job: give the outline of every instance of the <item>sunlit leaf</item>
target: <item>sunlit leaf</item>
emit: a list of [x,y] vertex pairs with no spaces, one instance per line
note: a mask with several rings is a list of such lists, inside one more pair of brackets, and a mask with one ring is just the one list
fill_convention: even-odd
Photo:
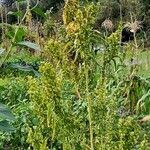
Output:
[[10,11],[6,14],[11,15],[21,17],[22,15],[22,11],[18,11],[14,12],[12,11]]
[[26,34],[25,30],[23,28],[19,28],[16,35],[15,42],[16,43],[21,42]]
[[0,55],[3,54],[3,53],[5,50],[6,49],[0,48]]
[[6,34],[6,38],[7,37],[11,39],[13,39],[15,35],[15,39],[14,44],[18,43],[18,42],[22,41],[26,34],[26,32],[24,28],[22,27],[21,27],[17,29],[17,33],[14,32],[16,32],[14,27],[13,26],[9,28]]

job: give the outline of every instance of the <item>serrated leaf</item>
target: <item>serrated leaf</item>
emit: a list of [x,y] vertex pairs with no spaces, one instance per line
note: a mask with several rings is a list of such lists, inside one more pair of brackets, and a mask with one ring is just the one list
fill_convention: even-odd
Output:
[[39,45],[35,43],[33,43],[29,41],[20,41],[22,42],[18,42],[17,45],[21,46],[25,46],[32,49],[39,51],[41,51],[41,49]]
[[15,119],[13,115],[8,107],[2,104],[0,104],[0,118],[10,120],[14,120]]
[[4,120],[0,121],[0,131],[11,132],[9,131],[14,131],[16,129],[12,126],[11,126],[7,120]]

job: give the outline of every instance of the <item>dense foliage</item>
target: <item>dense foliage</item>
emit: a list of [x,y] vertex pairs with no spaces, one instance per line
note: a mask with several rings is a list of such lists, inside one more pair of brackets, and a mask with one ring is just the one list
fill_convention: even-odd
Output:
[[[42,8],[42,1],[35,7],[30,5],[31,1],[27,0],[24,14],[20,15],[19,11],[11,12],[17,19],[14,24],[9,24],[2,19],[1,27],[2,31],[2,39],[0,51],[0,104],[0,122],[0,149],[5,149],[54,150],[130,150],[145,150],[150,149],[150,89],[149,56],[150,56],[148,43],[149,33],[145,31],[149,29],[148,11],[141,14],[142,10],[149,10],[149,1],[117,1],[80,1],[74,0],[64,1],[48,1],[47,6]],[[121,43],[123,34],[124,22],[131,22],[130,25],[137,19],[141,20],[142,18],[147,19],[142,21],[142,27],[140,33],[132,32],[132,37],[125,43]],[[54,12],[52,10],[45,12],[51,6],[57,7]],[[106,22],[114,29],[108,30]],[[132,26],[128,26],[126,29],[133,30]],[[6,105],[11,109],[12,113],[6,106]],[[17,2],[18,6],[22,1]],[[59,6],[62,2],[63,6]],[[107,20],[103,23],[106,18]]]

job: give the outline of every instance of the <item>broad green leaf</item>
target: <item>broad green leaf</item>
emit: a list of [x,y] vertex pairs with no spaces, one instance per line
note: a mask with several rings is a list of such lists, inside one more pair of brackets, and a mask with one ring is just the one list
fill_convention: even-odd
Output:
[[18,43],[18,42],[22,41],[26,34],[26,32],[24,28],[22,27],[20,27],[17,31],[16,36],[15,33],[15,28],[13,26],[9,28],[7,34],[6,32],[6,37],[11,38],[9,39],[13,39],[15,35],[15,39],[14,43]]
[[18,42],[17,45],[21,46],[25,46],[32,49],[39,51],[41,51],[41,49],[39,45],[35,43],[33,43],[29,41],[21,41],[23,42]]
[[16,43],[21,42],[26,34],[25,30],[23,28],[19,28],[16,35],[15,42]]
[[37,7],[31,10],[33,11],[33,12],[42,17],[46,19],[47,18],[45,14],[41,8]]
[[14,120],[15,119],[13,115],[8,107],[2,104],[0,104],[0,117],[1,119]]
[[26,72],[33,71],[33,67],[28,65],[24,66],[19,64],[12,64],[12,68],[18,69],[22,71],[28,71]]
[[14,64],[13,63],[12,68],[18,69],[22,71],[29,72],[33,72],[35,75],[36,76],[38,77],[40,75],[38,71],[36,71],[33,67],[28,65],[24,66],[19,64]]
[[3,120],[1,121],[0,122],[0,131],[3,131],[7,132],[14,131],[16,129],[12,127],[7,120]]

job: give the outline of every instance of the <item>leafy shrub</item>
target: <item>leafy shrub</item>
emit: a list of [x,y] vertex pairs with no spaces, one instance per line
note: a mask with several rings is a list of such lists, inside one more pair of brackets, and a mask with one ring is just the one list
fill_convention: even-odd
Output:
[[6,83],[5,85],[1,87],[0,97],[0,101],[3,103],[8,104],[12,106],[18,104],[18,102],[22,101],[23,99],[27,99],[28,96],[26,92],[27,91],[26,82],[25,80],[20,78],[21,79],[17,78],[19,79],[15,78],[17,79],[13,78],[9,78],[11,79],[3,79]]
[[16,148],[20,147],[24,147],[27,135],[26,130],[25,124],[27,119],[27,117],[30,111],[28,105],[27,101],[28,99],[27,89],[26,82],[24,79],[18,78],[4,78],[6,79],[1,79],[1,81],[0,83],[2,83],[0,87],[0,102],[9,105],[10,108],[11,106],[11,110],[12,110],[15,117],[15,121],[13,124],[14,128],[15,126],[15,131],[10,133],[1,133],[0,135],[2,138],[0,144],[2,149],[4,149],[6,147],[11,147],[15,149]]

